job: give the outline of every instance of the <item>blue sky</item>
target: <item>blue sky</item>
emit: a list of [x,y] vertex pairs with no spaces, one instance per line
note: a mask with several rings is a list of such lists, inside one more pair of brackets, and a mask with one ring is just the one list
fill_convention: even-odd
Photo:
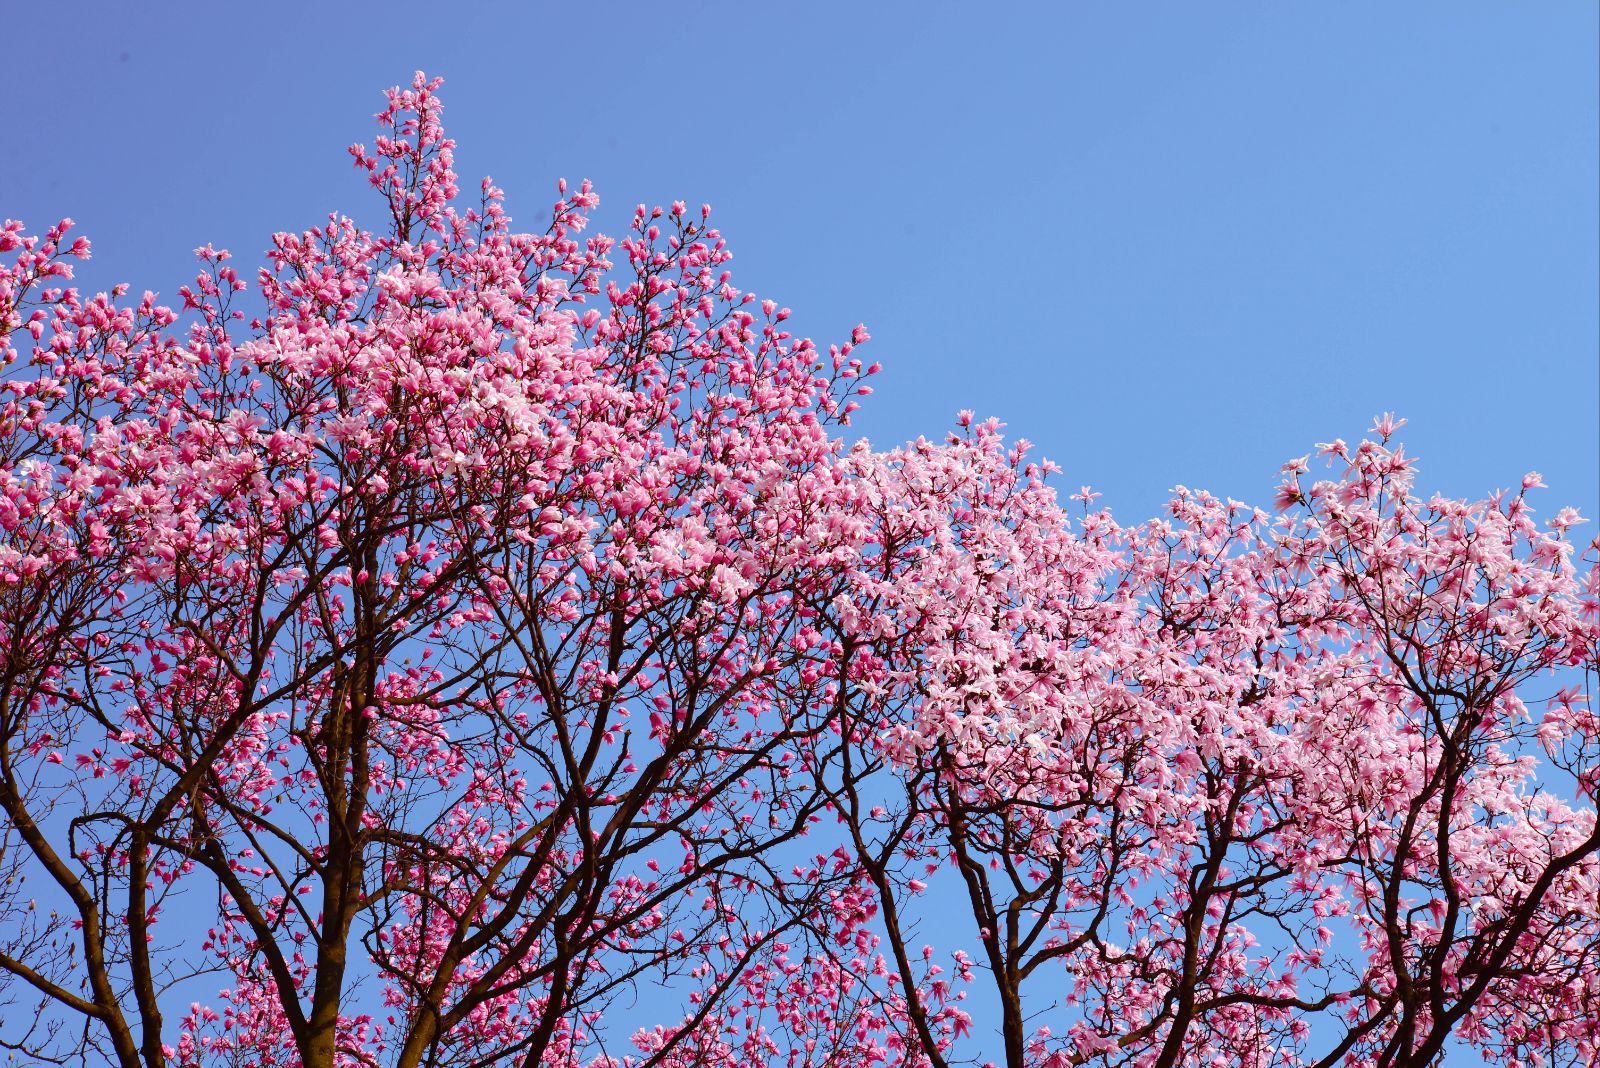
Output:
[[559,176],[597,181],[602,229],[620,231],[634,202],[710,201],[734,250],[737,282],[794,308],[800,329],[828,342],[864,320],[886,370],[857,426],[881,444],[945,431],[960,407],[999,417],[1065,467],[1064,485],[1092,482],[1125,520],[1153,513],[1177,483],[1266,504],[1280,462],[1334,436],[1357,438],[1381,409],[1407,415],[1406,442],[1423,460],[1422,488],[1476,496],[1538,468],[1547,478],[1543,509],[1600,504],[1600,327],[1597,323],[1597,9],[1593,3],[1231,4],[793,5],[802,15],[753,4],[608,5],[603,14],[550,6],[478,4],[440,19],[441,5],[178,5],[0,3],[7,26],[8,129],[0,159],[0,212],[38,225],[71,214],[97,245],[88,285],[122,279],[169,294],[190,275],[189,249],[210,241],[251,262],[273,230],[311,226],[331,210],[370,214],[373,204],[342,150],[370,134],[380,90],[420,68],[446,76],[447,120],[466,179],[492,173],[524,223],[537,224]]
[[192,275],[192,248],[213,242],[252,265],[273,230],[313,226],[333,209],[373,219],[375,203],[343,151],[371,135],[381,90],[420,68],[445,77],[446,118],[466,180],[492,173],[522,223],[538,228],[559,175],[598,183],[600,229],[620,233],[635,202],[709,201],[735,252],[736,282],[794,308],[799,328],[828,343],[865,321],[885,371],[857,426],[881,445],[948,429],[958,408],[998,416],[1064,467],[1063,486],[1092,483],[1125,521],[1153,514],[1176,483],[1268,505],[1279,464],[1332,437],[1357,438],[1383,409],[1406,415],[1408,451],[1422,455],[1421,488],[1474,497],[1542,471],[1541,510],[1600,507],[1600,9],[1590,0],[1512,3],[793,5],[730,4],[565,6],[415,4],[123,5],[0,1],[8,121],[0,150],[0,213],[42,227],[71,214],[97,249],[82,278],[92,288],[123,279],[170,295]]

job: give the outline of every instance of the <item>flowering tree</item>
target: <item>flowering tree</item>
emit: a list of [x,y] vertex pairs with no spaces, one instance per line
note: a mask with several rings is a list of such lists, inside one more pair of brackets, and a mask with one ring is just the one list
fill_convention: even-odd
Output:
[[[276,235],[257,284],[265,309],[249,321],[233,305],[246,284],[214,250],[179,311],[61,288],[89,247],[63,224],[35,239],[8,222],[1,246],[16,257],[0,288],[0,331],[35,341],[28,356],[9,346],[0,415],[0,805],[5,811],[2,970],[10,976],[5,1042],[31,1056],[121,1064],[562,1064],[603,1053],[602,1010],[642,982],[676,984],[691,1009],[638,1036],[637,1063],[670,1063],[681,1045],[728,1039],[722,1013],[737,991],[748,1025],[751,1052],[823,1002],[858,1060],[869,1059],[893,999],[805,989],[791,970],[870,972],[870,961],[814,937],[849,927],[850,876],[791,846],[819,816],[840,766],[834,710],[845,665],[835,615],[863,535],[836,435],[867,372],[844,345],[824,354],[780,328],[785,312],[731,288],[719,235],[682,207],[637,213],[627,239],[581,238],[593,191],[563,192],[544,234],[513,233],[495,187],[462,210],[435,91],[422,77],[390,95],[376,147],[351,150],[386,208],[377,234],[337,216],[316,231]],[[195,974],[210,972],[206,1005],[181,1016]]]
[[[351,150],[383,206],[373,232],[339,215],[307,233],[275,235],[246,314],[247,282],[212,248],[180,308],[66,287],[89,246],[63,223],[36,237],[7,221],[0,278],[0,871],[0,1042],[32,1061],[116,1065],[941,1066],[982,1057],[987,1024],[962,1011],[966,990],[992,984],[1005,1064],[1430,1064],[1456,1038],[1507,1064],[1594,1057],[1599,945],[1595,573],[1574,569],[1567,511],[1539,530],[1521,492],[1474,504],[1412,497],[1410,463],[1388,439],[1326,449],[1345,472],[1307,488],[1293,464],[1281,520],[1183,490],[1166,520],[1125,528],[1090,503],[1075,520],[993,422],[884,454],[840,437],[869,374],[848,343],[823,351],[785,330],[786,311],[733,288],[708,210],[638,208],[625,240],[585,235],[594,191],[564,186],[543,233],[515,233],[492,184],[462,202],[433,80],[390,91],[375,145]],[[955,901],[970,918],[924,947],[918,928]]]
[[1583,574],[1573,568],[1569,509],[1540,530],[1525,499],[1539,479],[1476,503],[1412,495],[1413,462],[1389,441],[1399,422],[1385,416],[1359,447],[1323,446],[1341,477],[1305,486],[1306,459],[1288,465],[1279,518],[1180,488],[1167,519],[1125,529],[1082,494],[1085,515],[1072,525],[1021,448],[1005,449],[992,422],[938,449],[921,444],[880,459],[881,529],[896,558],[869,587],[893,641],[873,667],[881,699],[861,705],[863,749],[898,777],[894,802],[842,806],[860,859],[882,896],[894,958],[914,957],[898,927],[920,885],[901,877],[908,865],[953,869],[997,997],[1006,1065],[1437,1065],[1452,1038],[1503,1064],[1591,1064],[1600,1051],[1600,849],[1600,722],[1594,701],[1600,585],[1591,544]]

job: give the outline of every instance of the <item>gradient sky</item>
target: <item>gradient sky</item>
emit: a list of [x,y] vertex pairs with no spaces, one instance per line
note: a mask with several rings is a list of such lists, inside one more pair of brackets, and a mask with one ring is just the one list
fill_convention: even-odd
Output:
[[1065,467],[1064,485],[1094,484],[1125,520],[1153,513],[1176,483],[1266,504],[1280,463],[1331,437],[1357,438],[1382,409],[1408,416],[1407,447],[1423,459],[1420,487],[1476,497],[1538,468],[1550,483],[1541,510],[1600,505],[1600,273],[1597,269],[1597,6],[1592,2],[1286,5],[796,5],[803,17],[758,4],[606,6],[604,15],[542,5],[446,5],[1,3],[8,107],[0,158],[0,213],[40,225],[69,214],[96,243],[87,285],[122,279],[169,294],[190,274],[189,249],[211,241],[251,264],[272,230],[313,226],[330,210],[375,217],[343,148],[370,135],[380,90],[420,68],[446,77],[446,117],[466,179],[492,173],[523,223],[539,226],[557,176],[596,180],[601,229],[617,233],[635,202],[709,201],[735,252],[736,283],[795,308],[797,327],[826,343],[865,321],[886,370],[857,426],[880,444],[945,432],[960,407],[999,417]]
[[79,276],[91,288],[121,279],[171,295],[192,273],[191,248],[214,242],[252,266],[272,230],[313,226],[334,209],[373,221],[376,205],[343,150],[371,137],[380,91],[419,68],[445,76],[446,120],[467,187],[486,172],[508,191],[512,215],[539,229],[558,176],[596,181],[600,230],[621,232],[635,202],[709,201],[735,252],[735,283],[795,308],[797,328],[828,343],[865,321],[885,371],[856,426],[881,445],[946,431],[961,407],[999,417],[1065,467],[1064,487],[1092,483],[1125,521],[1153,514],[1176,483],[1267,505],[1280,463],[1336,436],[1356,440],[1383,409],[1409,417],[1403,440],[1422,460],[1420,488],[1474,497],[1543,471],[1542,511],[1600,508],[1600,8],[1591,0],[1493,3],[792,5],[802,16],[759,4],[599,5],[136,4],[0,1],[6,125],[0,143],[0,213],[42,227],[67,214],[95,241],[96,258]]

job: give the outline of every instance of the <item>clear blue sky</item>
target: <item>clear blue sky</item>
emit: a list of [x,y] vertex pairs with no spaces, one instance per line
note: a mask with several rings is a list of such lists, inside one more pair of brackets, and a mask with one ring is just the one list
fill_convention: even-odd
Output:
[[441,5],[1,3],[8,107],[0,165],[0,213],[41,225],[68,213],[97,244],[89,285],[119,278],[169,294],[190,274],[189,250],[209,240],[252,262],[272,230],[313,225],[330,209],[371,217],[373,204],[343,150],[370,135],[380,90],[420,68],[446,76],[446,115],[466,178],[493,174],[523,222],[538,224],[558,175],[597,181],[603,229],[619,230],[634,202],[711,201],[736,254],[736,281],[795,309],[799,328],[827,342],[864,320],[886,371],[858,426],[880,444],[947,429],[957,408],[998,416],[1066,467],[1065,484],[1094,483],[1126,520],[1153,512],[1177,482],[1266,504],[1278,464],[1333,436],[1357,438],[1380,409],[1400,411],[1426,487],[1473,496],[1540,469],[1551,485],[1542,506],[1600,504],[1600,328],[1597,324],[1597,6],[1590,0],[1511,3],[793,5],[803,16],[756,4],[562,6],[470,4],[440,22]]
[[944,432],[961,407],[1000,417],[1065,467],[1064,486],[1093,483],[1125,520],[1150,515],[1178,482],[1267,505],[1280,463],[1331,437],[1357,438],[1382,409],[1409,416],[1408,449],[1423,456],[1421,487],[1474,497],[1538,468],[1550,483],[1540,507],[1600,506],[1600,142],[1600,10],[1592,0],[1378,4],[795,4],[634,5],[464,5],[440,22],[441,4],[123,4],[0,0],[6,123],[0,146],[0,213],[41,226],[71,214],[97,246],[84,280],[172,292],[192,274],[190,249],[211,241],[252,264],[273,230],[313,226],[333,209],[372,219],[375,203],[343,151],[371,134],[380,91],[420,68],[446,77],[446,116],[466,179],[492,173],[523,223],[540,227],[558,175],[598,183],[601,228],[620,232],[634,202],[709,201],[734,250],[737,283],[795,308],[798,327],[826,343],[864,320],[886,369],[857,426],[880,444]]

